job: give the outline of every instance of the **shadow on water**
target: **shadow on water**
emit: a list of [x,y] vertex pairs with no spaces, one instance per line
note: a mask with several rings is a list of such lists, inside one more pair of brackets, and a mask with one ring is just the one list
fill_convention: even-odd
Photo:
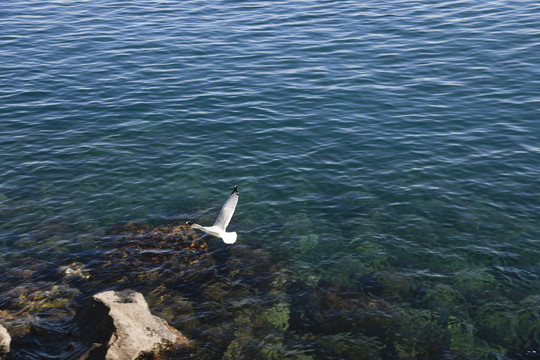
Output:
[[[488,273],[462,275],[462,281],[471,287],[467,293],[442,284],[430,288],[409,283],[390,271],[372,272],[361,277],[353,284],[320,279],[314,282],[299,277],[265,251],[242,245],[228,246],[213,238],[202,238],[184,225],[154,226],[130,223],[109,230],[98,242],[96,249],[85,251],[77,258],[66,258],[54,263],[27,257],[2,265],[3,280],[1,284],[0,313],[2,321],[12,335],[12,359],[74,359],[84,352],[74,315],[97,291],[135,289],[144,294],[153,313],[163,318],[193,341],[194,345],[186,349],[168,349],[157,355],[142,356],[149,359],[538,359],[540,298],[531,295],[515,306],[494,305],[476,307],[477,319],[455,316],[460,307],[473,306],[474,298],[482,289],[480,284],[473,289],[471,283],[488,281],[492,276]],[[497,346],[490,346],[488,339],[493,339]]]

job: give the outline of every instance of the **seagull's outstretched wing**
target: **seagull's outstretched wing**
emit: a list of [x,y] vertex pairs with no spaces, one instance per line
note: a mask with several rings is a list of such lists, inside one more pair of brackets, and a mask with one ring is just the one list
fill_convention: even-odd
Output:
[[238,202],[238,188],[236,184],[235,187],[228,199],[223,206],[217,219],[213,226],[221,229],[225,231],[232,217]]

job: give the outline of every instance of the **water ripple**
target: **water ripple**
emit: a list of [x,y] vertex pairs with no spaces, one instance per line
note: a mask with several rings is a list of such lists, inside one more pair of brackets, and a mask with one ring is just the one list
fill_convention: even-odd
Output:
[[[0,220],[1,260],[7,263],[27,256],[47,258],[52,264],[70,252],[82,254],[110,227],[130,221],[169,221],[194,217],[211,222],[229,184],[240,184],[242,198],[234,225],[241,235],[239,242],[270,250],[304,281],[341,282],[358,290],[370,276],[395,291],[387,299],[399,303],[419,302],[416,306],[436,313],[444,298],[475,300],[478,309],[499,298],[501,308],[520,309],[538,290],[538,257],[540,168],[537,118],[540,82],[537,62],[540,6],[533,2],[468,1],[418,2],[395,0],[387,2],[253,1],[165,1],[120,3],[115,1],[48,1],[39,3],[17,0],[1,11],[0,36]],[[470,307],[462,303],[464,311],[444,308],[463,323],[438,325],[455,346],[466,335],[454,329],[487,327]],[[516,347],[483,337],[475,343],[487,343],[499,355],[539,344],[520,342]],[[467,353],[482,359],[479,348]]]

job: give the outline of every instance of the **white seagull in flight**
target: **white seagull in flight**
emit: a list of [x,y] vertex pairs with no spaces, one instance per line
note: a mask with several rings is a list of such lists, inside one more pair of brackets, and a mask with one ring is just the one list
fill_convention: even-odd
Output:
[[205,227],[194,223],[190,221],[186,223],[193,228],[201,230],[213,236],[220,238],[227,244],[232,244],[236,242],[237,236],[237,232],[226,232],[226,229],[232,217],[238,202],[238,188],[236,184],[234,189],[229,197],[223,206],[217,219],[213,226],[209,227]]

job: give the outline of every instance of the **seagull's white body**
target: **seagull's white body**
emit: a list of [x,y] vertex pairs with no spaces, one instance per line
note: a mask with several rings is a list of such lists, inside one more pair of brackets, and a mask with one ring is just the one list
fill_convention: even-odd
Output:
[[238,202],[238,189],[236,185],[231,194],[223,206],[217,219],[213,226],[206,227],[190,222],[187,223],[193,228],[198,229],[207,233],[213,236],[220,238],[227,244],[232,244],[236,242],[237,236],[237,232],[227,232],[226,229],[232,217]]

